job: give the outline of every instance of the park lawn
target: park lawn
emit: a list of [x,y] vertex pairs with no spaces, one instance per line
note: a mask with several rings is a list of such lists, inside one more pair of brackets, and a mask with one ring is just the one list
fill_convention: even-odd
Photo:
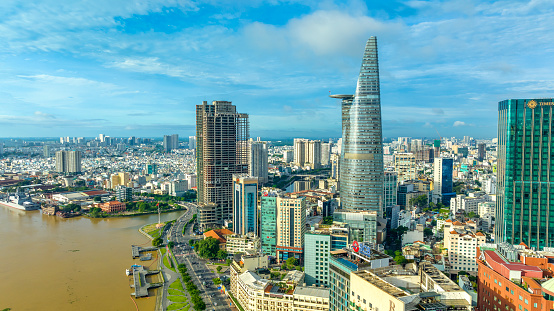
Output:
[[190,307],[190,305],[186,306],[183,310],[184,311],[188,311]]
[[169,290],[168,288],[168,293],[171,295],[178,295],[176,296],[180,295],[184,296],[185,294],[185,293],[180,291],[180,290],[170,288]]
[[173,302],[186,302],[188,301],[187,297],[181,296],[168,296],[167,299]]
[[175,272],[175,268],[173,268],[169,260],[169,258],[170,257],[166,256],[163,258],[163,262],[166,267],[171,270]]
[[[143,227],[142,228],[143,231],[149,235],[154,239],[160,236],[161,232],[161,228],[156,228],[157,223],[153,223],[155,224],[150,224]],[[166,224],[165,222],[164,225]]]
[[160,251],[162,255],[163,256],[166,252],[167,251],[165,247],[161,247],[163,248],[160,248]]
[[180,280],[178,279],[174,281],[170,286],[170,288],[179,290],[184,292],[184,288]]
[[170,305],[169,305],[166,310],[179,310],[183,308],[183,307],[187,307],[186,311],[187,309],[188,311],[188,304],[186,303],[174,303]]

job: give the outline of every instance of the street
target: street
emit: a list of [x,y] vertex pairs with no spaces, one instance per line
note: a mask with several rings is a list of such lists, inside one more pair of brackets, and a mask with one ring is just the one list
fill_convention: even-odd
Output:
[[[192,280],[197,286],[206,305],[206,310],[231,310],[230,304],[230,300],[226,298],[224,294],[217,288],[220,285],[214,285],[212,279],[224,275],[229,276],[228,272],[224,274],[217,274],[208,269],[206,265],[207,261],[198,257],[189,244],[190,239],[199,239],[204,238],[200,235],[194,235],[193,230],[193,224],[187,226],[188,222],[197,211],[196,204],[186,203],[180,203],[186,206],[187,210],[173,225],[167,234],[167,239],[175,243],[173,251],[178,264],[185,264],[187,268]],[[183,228],[186,227],[185,235],[183,235]]]

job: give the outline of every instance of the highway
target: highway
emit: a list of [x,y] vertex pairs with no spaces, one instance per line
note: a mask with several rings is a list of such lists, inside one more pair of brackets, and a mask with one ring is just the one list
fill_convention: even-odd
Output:
[[[201,293],[203,299],[206,304],[206,310],[214,310],[218,311],[227,310],[231,310],[229,305],[230,301],[217,288],[213,283],[212,279],[220,276],[208,269],[206,265],[207,261],[198,257],[189,244],[189,240],[194,239],[199,239],[204,238],[200,235],[194,235],[193,230],[193,225],[187,226],[188,222],[197,211],[196,205],[191,203],[180,203],[186,206],[187,210],[174,224],[167,235],[169,240],[175,243],[173,250],[175,257],[179,264],[186,264],[189,274]],[[183,228],[186,227],[185,235],[183,235]],[[220,274],[228,276],[228,272],[225,274]]]

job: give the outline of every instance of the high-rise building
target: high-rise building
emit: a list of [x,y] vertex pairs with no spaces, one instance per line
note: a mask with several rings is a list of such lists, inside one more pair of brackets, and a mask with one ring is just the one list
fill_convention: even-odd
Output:
[[248,173],[250,176],[258,178],[258,183],[260,184],[268,182],[268,148],[266,142],[258,141],[254,141],[250,140],[249,143],[248,154],[249,152],[248,160],[249,158],[249,171]]
[[485,159],[486,153],[486,144],[484,143],[479,143],[478,146],[478,150],[477,157],[478,161],[483,161]]
[[262,196],[260,206],[260,227],[261,247],[264,254],[272,256],[276,256],[276,252],[277,224],[277,196],[270,194],[266,196]]
[[163,140],[163,147],[165,152],[171,152],[171,150],[176,149],[178,149],[179,145],[179,143],[178,134],[174,134],[170,135],[164,135]]
[[308,166],[312,169],[316,169],[321,166],[322,142],[318,140],[314,140],[302,139],[298,138],[294,140],[294,163],[300,167],[304,167]]
[[305,282],[307,286],[316,285],[328,285],[329,279],[329,266],[328,259],[331,248],[331,234],[322,234],[315,232],[307,232],[305,235],[305,261],[304,266],[306,275],[305,278]]
[[227,101],[213,101],[210,105],[205,101],[200,105],[196,105],[197,148],[196,152],[197,168],[197,186],[199,210],[198,219],[201,228],[205,228],[223,225],[224,221],[232,220],[233,194],[233,187],[232,174],[248,173],[248,144],[249,130],[248,115],[236,112],[236,107]]
[[348,225],[349,231],[349,240],[354,240],[360,242],[366,242],[372,245],[378,244],[377,229],[378,225],[377,218],[377,211],[371,211],[338,209],[334,211],[333,220],[335,222]]
[[322,143],[321,146],[321,165],[326,167],[329,166],[330,162],[331,150],[331,144],[329,143]]
[[196,136],[189,136],[189,149],[196,149]]
[[495,234],[497,242],[507,242],[511,244],[525,243],[528,247],[554,247],[554,202],[552,174],[554,174],[554,150],[552,146],[552,135],[554,131],[554,99],[510,99],[499,102],[499,108],[497,162],[497,201]]
[[391,206],[397,205],[397,200],[398,178],[398,174],[394,171],[385,171],[384,180],[384,194],[383,207],[385,208]]
[[157,164],[155,163],[149,162],[146,164],[145,173],[145,174],[150,175],[154,174],[153,175],[157,174]]
[[233,177],[233,231],[238,234],[245,235],[248,233],[252,233],[257,234],[258,228],[258,211],[257,207],[258,187],[258,178],[249,176],[246,174],[235,174]]
[[305,197],[297,197],[293,194],[290,198],[278,197],[277,202],[277,234],[276,257],[279,262],[285,261],[289,258],[294,257],[298,259],[303,259],[304,237],[306,229],[305,223],[306,215],[306,204]]
[[450,206],[450,200],[456,196],[456,194],[453,189],[453,158],[434,158],[434,190],[433,199],[436,203],[440,202],[446,206]]
[[56,171],[60,173],[64,173],[68,174],[79,173],[81,172],[81,151],[57,151],[56,154]]
[[401,183],[408,180],[412,180],[416,178],[416,164],[415,157],[413,153],[398,153],[394,155],[394,164],[395,170],[398,175],[398,182]]
[[336,154],[332,154],[331,157],[331,178],[335,179],[340,180],[339,175],[340,177],[340,155]]
[[43,155],[45,158],[49,158],[51,153],[50,148],[50,146],[48,145],[44,145],[43,148]]
[[356,90],[355,95],[330,95],[335,98],[342,98],[342,143],[340,183],[342,209],[372,210],[382,214],[383,175],[383,153],[379,75],[377,45],[376,37],[371,37],[366,44]]
[[130,179],[130,174],[127,172],[120,172],[118,173],[120,184],[120,185],[127,186],[129,185]]

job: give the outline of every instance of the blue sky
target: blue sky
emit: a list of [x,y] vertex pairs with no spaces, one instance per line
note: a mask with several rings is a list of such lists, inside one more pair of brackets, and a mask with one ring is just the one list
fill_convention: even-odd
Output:
[[0,6],[0,137],[59,136],[97,136],[100,132],[110,136],[159,136],[166,134],[195,135],[195,105],[205,100],[229,100],[250,117],[251,136],[270,138],[289,137],[341,137],[340,101],[328,97],[329,93],[354,93],[365,41],[372,35],[378,36],[384,136],[415,136],[436,137],[436,129],[443,136],[496,137],[497,102],[509,98],[554,97],[554,0],[456,1],[258,1],[102,0],[84,1],[62,0],[1,0]]

